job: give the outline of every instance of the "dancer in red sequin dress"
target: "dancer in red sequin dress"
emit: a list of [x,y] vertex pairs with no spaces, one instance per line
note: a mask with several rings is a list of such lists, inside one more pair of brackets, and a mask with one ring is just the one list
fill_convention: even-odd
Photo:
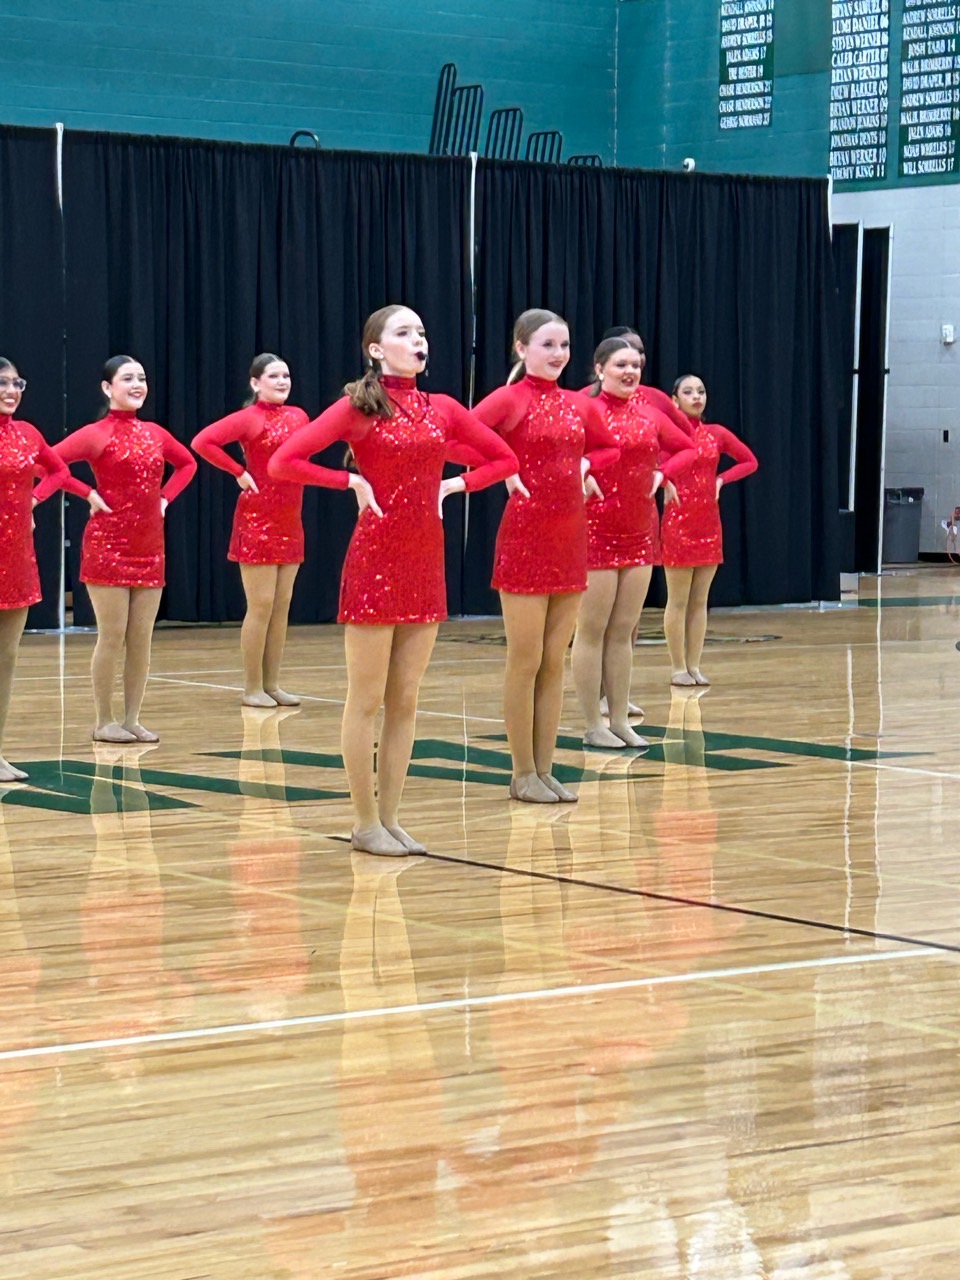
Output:
[[[13,416],[19,407],[26,384],[11,361],[0,356],[0,548],[0,741],[0,783],[25,780],[28,774],[10,764],[1,753],[18,649],[30,606],[42,598],[33,541],[32,509],[58,489],[89,496],[91,512],[108,510],[99,495],[71,477],[68,469],[34,426]],[[37,475],[41,476],[39,484],[33,484]]]
[[[593,359],[599,378],[595,400],[620,448],[620,458],[603,475],[604,500],[588,504],[588,588],[581,605],[572,655],[572,668],[585,725],[584,743],[589,746],[613,749],[650,745],[628,725],[628,707],[634,633],[646,596],[654,564],[659,562],[659,516],[653,495],[663,480],[677,478],[697,457],[690,437],[639,394],[644,357],[625,337],[613,337],[600,342]],[[609,729],[603,723],[600,700],[602,683],[609,703]]]
[[[279,448],[268,467],[273,478],[355,491],[360,513],[343,568],[339,620],[344,623],[348,686],[342,726],[342,751],[355,813],[352,847],[370,853],[399,856],[425,849],[399,825],[398,810],[413,744],[418,690],[446,609],[442,504],[450,493],[480,489],[517,472],[515,454],[451,397],[419,392],[415,378],[425,365],[427,344],[421,319],[407,307],[390,305],[371,315],[363,332],[362,349],[369,366],[364,378],[345,387],[346,395]],[[307,459],[338,440],[349,442],[359,473],[313,465]],[[474,471],[449,479],[441,479],[445,460],[479,466]],[[376,717],[382,704],[384,715],[374,770]]]
[[[641,384],[634,394],[640,401],[655,409],[687,434],[689,425],[685,417],[674,402],[671,396],[654,386]],[[636,330],[628,326],[613,326],[603,333],[601,342],[614,338],[622,338],[640,354],[644,368],[647,363],[647,354],[644,340]],[[600,376],[595,372],[594,380],[582,389],[584,394],[596,397],[600,389]]]
[[[641,384],[633,394],[639,401],[662,414],[687,435],[690,425],[670,396],[656,387]],[[638,332],[630,326],[620,325],[609,328],[603,333],[601,341],[620,336],[636,349],[645,368],[647,361],[645,342]],[[596,397],[600,390],[600,379],[595,370],[594,380],[583,389],[584,393]],[[627,711],[629,716],[642,718],[644,714],[642,708],[632,702],[628,692]],[[609,703],[602,678],[600,708],[602,716],[609,716]],[[631,654],[636,643],[639,630],[639,615],[631,636]]]
[[[722,534],[718,500],[721,488],[754,472],[759,464],[753,452],[726,427],[702,422],[707,400],[703,382],[697,375],[685,375],[674,384],[674,401],[686,415],[697,460],[676,485],[666,488],[661,532],[662,558],[666,576],[668,597],[664,617],[664,626],[672,667],[671,684],[682,687],[705,686],[711,683],[699,668],[706,631],[708,594],[718,566],[722,561]],[[733,457],[735,465],[718,476],[718,461],[722,453]]]
[[584,499],[603,495],[591,473],[615,462],[620,453],[596,405],[577,393],[559,389],[557,382],[571,355],[567,322],[551,311],[532,309],[521,314],[514,327],[513,348],[520,360],[513,373],[525,375],[488,395],[475,409],[478,417],[505,437],[519,458],[521,480],[529,492],[512,491],[497,535],[493,585],[500,593],[507,644],[504,714],[513,767],[511,798],[533,803],[573,802],[578,797],[552,774],[562,704],[564,663],[587,578],[587,526]]
[[[280,688],[280,668],[286,637],[290,603],[297,573],[305,552],[301,514],[303,487],[297,483],[275,480],[268,475],[268,464],[276,449],[309,420],[304,410],[286,404],[292,386],[288,365],[273,353],[262,353],[253,360],[249,375],[254,402],[203,429],[192,441],[192,448],[207,461],[235,476],[242,492],[237,501],[227,559],[239,562],[247,605],[241,636],[244,682],[243,705],[256,707],[297,706],[301,700]],[[224,450],[225,444],[240,443],[245,466]]]
[[[140,710],[149,670],[152,633],[164,581],[164,515],[168,504],[187,486],[197,468],[190,451],[158,424],[139,420],[137,415],[147,395],[147,380],[142,366],[130,356],[113,356],[104,367],[101,388],[109,403],[106,417],[80,428],[55,447],[66,463],[85,461],[91,466],[101,493],[112,513],[87,522],[83,537],[80,578],[87,585],[97,621],[98,637],[91,667],[96,716],[93,740],[118,743],[158,741],[158,735],[140,724]],[[124,716],[119,722],[113,715],[113,689],[121,652],[123,656]],[[173,467],[173,475],[163,484],[165,465]]]

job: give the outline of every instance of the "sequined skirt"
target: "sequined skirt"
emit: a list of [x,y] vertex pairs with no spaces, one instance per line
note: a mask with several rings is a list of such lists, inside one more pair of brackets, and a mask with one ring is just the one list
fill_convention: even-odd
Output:
[[587,570],[610,570],[642,565],[654,565],[660,563],[659,516],[653,499],[645,501],[642,507],[631,515],[635,518],[624,521],[622,513],[606,512],[602,504],[587,504],[588,538]]
[[682,505],[668,504],[665,509],[661,525],[661,562],[666,567],[693,567],[722,564],[723,560],[722,531],[718,504],[714,498],[699,499],[693,496],[682,495]]
[[[236,506],[228,555],[228,560],[250,564],[279,564],[302,563],[304,556],[304,535],[301,514],[302,490],[298,485],[295,504],[265,504],[257,502],[245,502],[242,494]],[[251,495],[254,499],[262,495]]]
[[10,610],[28,607],[42,599],[37,565],[28,515],[24,513],[16,525],[8,524],[4,553],[0,558],[0,609]]
[[350,624],[387,625],[439,622],[447,618],[443,526],[438,514],[404,509],[378,517],[368,510],[359,517],[343,566],[338,622]]
[[111,515],[97,514],[88,519],[83,535],[80,580],[86,584],[136,588],[162,588],[165,584],[165,562],[162,518],[148,518],[125,512]]
[[534,498],[526,499],[514,493],[507,502],[496,540],[492,586],[496,590],[519,594],[559,594],[585,591],[587,583],[587,527],[583,501],[566,504],[560,509]]

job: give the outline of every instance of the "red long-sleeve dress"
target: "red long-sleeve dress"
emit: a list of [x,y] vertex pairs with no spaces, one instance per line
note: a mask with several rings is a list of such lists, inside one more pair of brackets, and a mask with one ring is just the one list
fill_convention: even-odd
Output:
[[360,515],[345,558],[341,582],[339,622],[355,624],[385,625],[438,622],[446,618],[443,525],[437,508],[444,461],[480,465],[462,476],[469,493],[504,479],[518,469],[514,452],[451,397],[420,393],[413,378],[384,376],[381,383],[396,408],[391,419],[361,413],[345,396],[280,446],[269,463],[269,474],[276,479],[346,490],[351,473],[310,463],[307,459],[339,440],[350,444],[360,474],[369,482],[383,517],[366,508]]
[[[656,387],[640,384],[633,394],[641,403],[645,404],[661,413],[685,433],[689,433],[689,419],[675,403],[670,395]],[[594,381],[583,388],[581,393],[592,398],[597,398],[598,381]]]
[[689,427],[697,457],[693,464],[676,483],[679,503],[665,503],[661,525],[662,563],[666,567],[691,567],[720,564],[723,560],[722,533],[716,487],[720,455],[728,454],[736,464],[721,474],[725,486],[755,472],[759,464],[752,451],[727,428],[688,417]]
[[[250,564],[280,564],[302,563],[304,555],[304,536],[301,516],[303,489],[302,484],[272,479],[268,472],[270,458],[281,444],[309,421],[305,411],[295,406],[258,402],[212,423],[196,435],[191,443],[192,449],[207,461],[238,478],[246,469],[256,483],[258,492],[247,489],[241,491],[236,504],[228,555],[229,560]],[[246,465],[239,464],[222,446],[231,443],[240,443]]]
[[[32,532],[33,499],[40,503],[60,487],[79,495],[87,489],[72,477],[65,465],[33,425],[6,415],[0,415],[0,552],[0,610],[27,608],[42,598]],[[36,476],[41,476],[39,484],[33,485]]]
[[496,590],[520,594],[553,594],[585,591],[587,583],[587,520],[582,485],[581,460],[586,456],[594,473],[616,462],[620,452],[597,404],[578,393],[559,388],[555,381],[527,375],[518,382],[497,389],[475,407],[476,416],[506,438],[518,457],[520,477],[531,497],[525,498],[515,491],[508,500],[497,535],[492,585]]
[[600,481],[604,499],[587,503],[588,543],[588,569],[601,570],[658,564],[660,555],[659,516],[655,498],[650,496],[654,471],[659,469],[666,480],[676,481],[698,457],[691,438],[638,393],[626,399],[603,392],[592,400],[603,412],[610,431],[620,448],[620,460],[606,468]]
[[[88,521],[83,534],[80,578],[84,583],[131,588],[157,588],[165,585],[164,526],[160,499],[173,500],[193,478],[197,464],[189,450],[158,424],[142,421],[131,411],[111,410],[104,419],[81,427],[56,445],[55,450],[65,463],[87,461],[93,469],[97,489],[112,513],[99,513]],[[174,471],[164,485],[164,468],[168,463]],[[83,486],[84,495],[89,494],[89,486]]]

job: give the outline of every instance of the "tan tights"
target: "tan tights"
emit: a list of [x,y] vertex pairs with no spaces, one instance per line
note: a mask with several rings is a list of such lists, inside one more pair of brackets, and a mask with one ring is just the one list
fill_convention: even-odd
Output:
[[562,709],[565,656],[575,627],[580,606],[580,594],[530,595],[500,592],[507,648],[504,688],[504,716],[514,776],[551,773]]
[[10,765],[3,757],[2,752],[4,734],[11,698],[12,687],[18,649],[28,613],[27,608],[14,609],[0,609],[0,782],[24,780],[26,774]]
[[[97,620],[98,636],[91,667],[96,719],[95,738],[105,741],[155,740],[155,736],[140,724],[139,717],[149,671],[153,630],[161,596],[160,588],[127,588],[89,584],[88,590]],[[113,714],[113,696],[116,673],[122,654],[123,720],[118,723]]]
[[286,638],[290,603],[299,564],[273,565],[241,564],[240,568],[247,606],[241,633],[241,651],[244,675],[244,704],[253,706],[296,705],[298,700],[279,688],[279,674]]
[[707,624],[707,606],[710,587],[717,570],[716,565],[676,568],[665,568],[667,588],[667,602],[664,614],[664,630],[674,675],[699,671]]
[[[358,830],[367,832],[398,827],[398,810],[413,748],[419,687],[435,644],[438,623],[387,626],[348,624],[344,631],[348,685],[342,725],[342,752]],[[382,705],[384,714],[378,747],[376,743],[376,719]]]
[[588,587],[581,604],[572,654],[572,670],[587,733],[603,734],[604,728],[600,707],[601,685],[608,699],[610,731],[627,741],[634,736],[628,721],[628,704],[633,657],[633,636],[646,597],[652,573],[652,566],[632,566],[618,570],[595,570],[588,573]]

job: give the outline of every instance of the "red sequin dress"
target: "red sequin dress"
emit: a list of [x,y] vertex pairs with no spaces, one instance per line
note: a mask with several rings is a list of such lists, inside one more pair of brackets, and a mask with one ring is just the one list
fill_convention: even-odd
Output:
[[[6,415],[0,415],[0,552],[0,610],[27,608],[42,598],[33,541],[32,522],[33,499],[40,503],[60,487],[81,495],[86,488],[71,477],[65,465],[34,426]],[[39,484],[33,485],[37,474],[42,477]]]
[[[656,387],[640,384],[634,392],[634,398],[665,416],[676,426],[688,435],[690,431],[690,421],[674,402],[671,396]],[[594,394],[597,390],[598,383],[594,381],[582,389],[582,393],[596,399]]]
[[[156,423],[141,421],[134,412],[113,410],[103,419],[78,429],[56,445],[56,451],[66,463],[85,461],[94,469],[96,488],[112,513],[98,513],[88,518],[83,537],[80,578],[84,583],[131,588],[156,588],[164,586],[164,522],[161,510],[161,497],[171,501],[188,485],[196,470],[196,462],[187,448]],[[164,468],[168,463],[175,470],[163,485]]]
[[691,567],[720,564],[723,560],[722,532],[716,488],[719,460],[722,453],[734,458],[735,465],[721,474],[725,486],[754,472],[759,464],[753,452],[729,430],[717,424],[708,424],[688,417],[689,426],[697,458],[676,484],[679,503],[665,503],[661,525],[662,562],[665,567]]
[[[526,498],[514,491],[508,500],[497,535],[492,585],[496,590],[520,594],[549,594],[583,592],[587,584],[587,522],[581,472],[582,457],[589,458],[592,473],[614,464],[620,453],[597,404],[578,393],[559,388],[555,381],[527,375],[518,382],[495,390],[474,409],[479,418],[506,438],[518,457],[520,478],[531,496]],[[603,476],[597,480],[602,490]]]
[[396,407],[392,419],[364,415],[344,397],[288,440],[275,453],[268,470],[273,478],[340,489],[348,488],[350,473],[309,463],[308,458],[340,440],[350,443],[359,473],[370,483],[382,517],[365,508],[359,518],[345,558],[341,583],[339,622],[380,625],[438,622],[446,618],[443,526],[437,508],[444,461],[480,466],[462,476],[468,493],[484,488],[516,472],[517,460],[511,449],[451,397],[418,392],[415,379],[384,376],[381,383]]
[[[192,449],[207,461],[237,477],[246,470],[255,481],[258,491],[242,490],[236,502],[228,559],[242,563],[279,565],[303,562],[304,536],[301,515],[303,488],[300,484],[272,479],[268,473],[268,464],[276,449],[297,430],[308,423],[308,415],[295,406],[257,402],[206,427],[191,442]],[[226,453],[223,445],[239,442],[243,451],[245,467]]]
[[654,471],[659,469],[666,480],[675,481],[695,461],[696,453],[689,435],[674,424],[637,393],[626,399],[602,392],[592,400],[603,412],[611,434],[621,449],[619,460],[605,469],[599,482],[604,500],[588,502],[586,509],[588,528],[588,570],[605,570],[660,563],[659,516],[655,498],[650,496]]

